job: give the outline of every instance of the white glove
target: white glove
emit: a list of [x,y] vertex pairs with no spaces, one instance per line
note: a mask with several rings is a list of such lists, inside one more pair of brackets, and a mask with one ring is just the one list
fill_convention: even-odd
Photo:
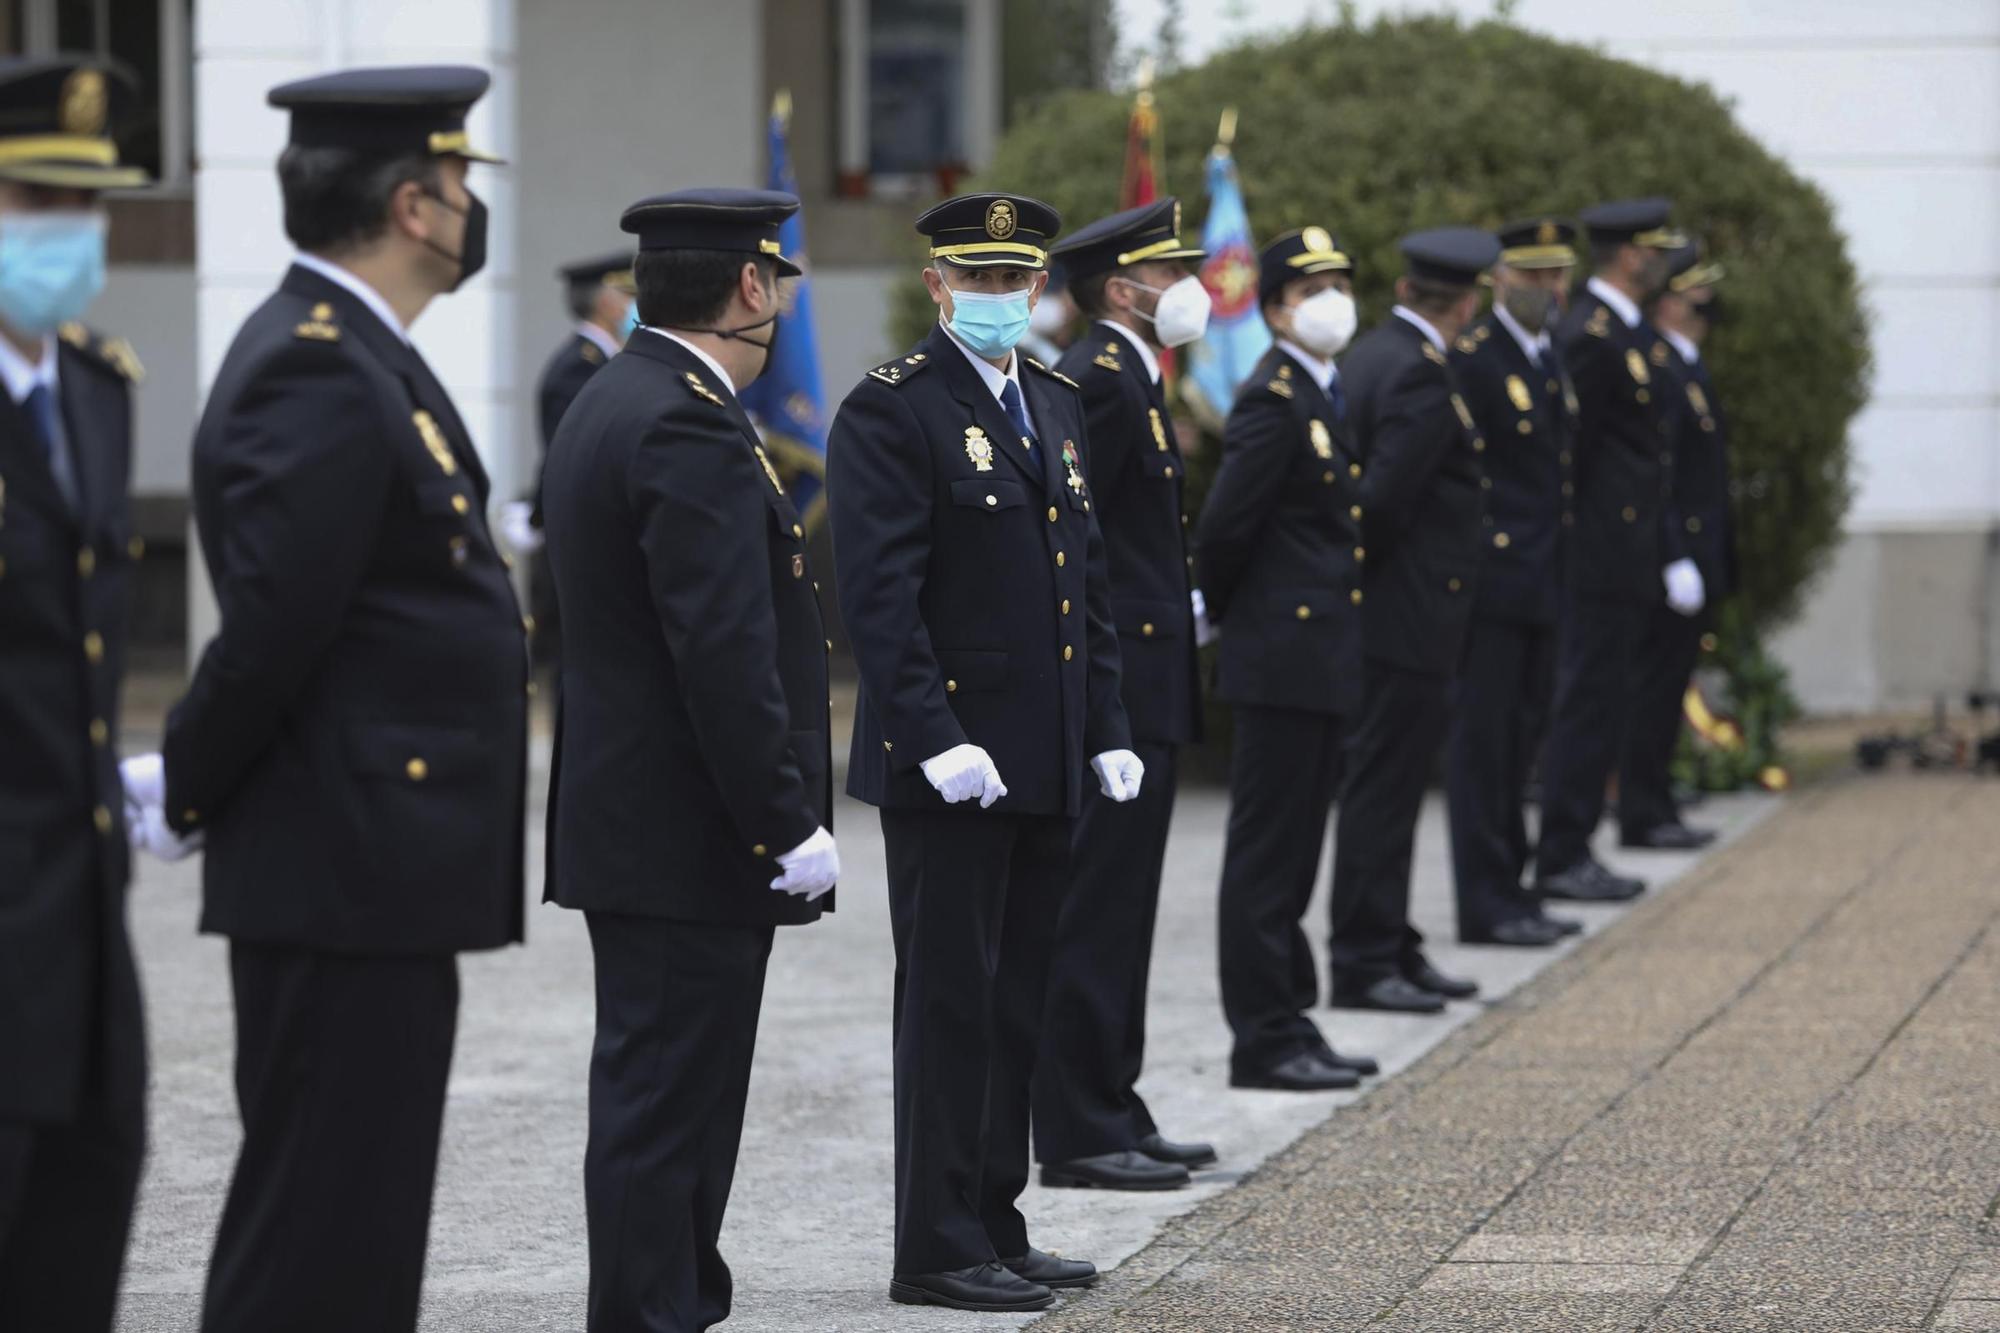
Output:
[[808,901],[814,901],[834,887],[840,873],[840,863],[834,838],[824,827],[820,827],[799,846],[778,856],[777,861],[785,872],[771,883],[772,890],[801,895]]
[[1191,590],[1195,635],[1197,647],[1205,647],[1214,642],[1220,637],[1220,631],[1209,621],[1206,609],[1205,597],[1200,589]]
[[157,752],[132,757],[120,762],[120,774],[124,792],[123,802],[128,842],[135,851],[149,852],[160,859],[171,862],[182,860],[201,848],[205,839],[199,830],[182,839],[168,827],[165,815],[165,788],[163,759]]
[[1677,613],[1691,617],[1699,613],[1705,604],[1705,588],[1700,572],[1692,559],[1683,558],[1670,563],[1663,572],[1668,605]]
[[508,502],[501,507],[500,522],[502,534],[509,547],[516,553],[524,556],[536,553],[544,544],[544,534],[531,523],[533,507],[528,501],[517,500]]
[[1144,773],[1144,765],[1138,756],[1130,750],[1119,749],[1101,753],[1091,761],[1103,794],[1114,802],[1122,803],[1133,799],[1139,794]]
[[947,803],[955,804],[975,797],[979,798],[981,808],[988,808],[1008,793],[993,761],[982,747],[962,743],[920,764],[926,778]]

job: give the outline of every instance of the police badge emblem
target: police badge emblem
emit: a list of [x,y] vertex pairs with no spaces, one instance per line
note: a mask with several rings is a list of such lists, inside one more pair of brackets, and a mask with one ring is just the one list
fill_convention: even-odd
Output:
[[1516,409],[1524,413],[1531,410],[1532,400],[1528,389],[1523,379],[1517,375],[1509,375],[1506,380],[1506,388],[1510,399]]
[[966,453],[978,473],[992,472],[993,445],[981,427],[974,425],[966,427],[963,444]]
[[1316,455],[1323,460],[1330,460],[1334,455],[1329,431],[1323,421],[1315,418],[1309,422],[1309,440]]

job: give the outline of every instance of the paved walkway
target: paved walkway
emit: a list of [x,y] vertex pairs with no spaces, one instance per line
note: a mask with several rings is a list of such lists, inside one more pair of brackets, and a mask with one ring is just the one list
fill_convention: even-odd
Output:
[[1464,1029],[1377,1094],[1331,1118],[1243,1185],[1176,1220],[1097,1291],[1071,1301],[1037,1330],[1423,1330],[1791,1330],[2000,1329],[2000,934],[2000,786],[1987,779],[1908,775],[1845,779],[1795,798],[1782,813]]
[[[1939,796],[1928,793],[1828,820],[1816,795],[1784,823],[1786,853],[1760,838],[1743,916],[1685,909],[1717,892],[1708,882],[1684,883],[1601,944],[1591,942],[1628,911],[1590,908],[1580,974],[1555,955],[1453,946],[1441,809],[1425,814],[1417,864],[1416,914],[1446,967],[1480,977],[1492,1003],[1555,962],[1564,976],[1596,978],[1569,1020],[1520,1002],[1455,1005],[1445,1019],[1324,1014],[1340,1047],[1379,1055],[1394,1075],[1458,1032],[1447,1052],[1365,1094],[1310,1097],[1225,1089],[1227,1036],[1216,995],[1213,916],[1227,801],[1212,788],[1186,792],[1173,831],[1150,1013],[1153,1052],[1144,1089],[1169,1134],[1215,1140],[1225,1163],[1186,1191],[1148,1195],[1032,1189],[1026,1205],[1039,1244],[1122,1268],[1102,1293],[1069,1301],[1052,1326],[1326,1328],[1405,1298],[1433,1301],[1429,1273],[1557,1142],[1556,1129],[1611,1098],[1684,1037],[1691,1007],[1769,959],[1759,924],[1801,891],[1776,869],[1795,855],[1828,863],[1820,896],[1837,896],[1866,862],[1843,829],[1859,817],[1888,845]],[[1028,1320],[907,1309],[886,1301],[891,1213],[890,951],[878,831],[871,811],[845,803],[836,816],[848,872],[835,918],[781,935],[772,965],[741,1162],[724,1243],[740,1282],[732,1330],[804,1333],[1015,1327]],[[428,1273],[426,1330],[577,1333],[587,1278],[580,1188],[592,1003],[588,943],[577,914],[536,907],[527,948],[469,957]],[[223,944],[194,935],[198,869],[147,863],[134,890],[133,915],[147,987],[154,1054],[152,1153],[127,1280],[125,1333],[182,1333],[195,1327],[202,1273],[239,1133],[229,1079],[232,1021]],[[1591,1158],[1600,1206],[1681,1174],[1652,1134],[1657,1116]],[[1711,1234],[1716,1220],[1595,1221],[1536,1214],[1508,1227],[1516,1233]],[[1778,805],[1749,795],[1710,803],[1702,819],[1739,834]],[[1621,867],[1667,879],[1696,863],[1687,855],[1614,857]],[[1842,980],[1845,999],[1871,1018],[1887,1014],[1872,974]],[[1515,1062],[1504,1077],[1463,1067],[1467,1051],[1492,1049]],[[1625,1185],[1603,1163],[1620,1142],[1644,1170]],[[1837,1028],[1811,1046],[1811,1067],[1780,1067],[1785,1090],[1810,1077]],[[1678,943],[1634,967],[1632,950],[1664,926]],[[1324,1184],[1309,1174],[1336,1152],[1352,1155]],[[1515,1035],[1526,1024],[1551,1040],[1531,1053]],[[1410,1120],[1406,1106],[1436,1097],[1433,1119]],[[1962,945],[1971,932],[1953,920],[1935,927]],[[1521,1298],[1459,1295],[1465,1308]],[[1749,1119],[1736,1111],[1703,1133]],[[1971,809],[1935,824],[1958,829]]]

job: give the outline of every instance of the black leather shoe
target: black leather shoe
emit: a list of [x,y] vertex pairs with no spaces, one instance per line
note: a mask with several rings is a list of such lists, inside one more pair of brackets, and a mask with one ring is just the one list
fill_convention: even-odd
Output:
[[1045,1164],[1040,1172],[1043,1186],[1058,1188],[1096,1188],[1133,1191],[1148,1191],[1174,1189],[1190,1184],[1189,1170],[1183,1164],[1161,1161],[1140,1151],[1123,1150],[1059,1163]]
[[1484,930],[1460,930],[1459,939],[1462,944],[1533,948],[1550,947],[1565,937],[1565,933],[1553,922],[1537,917],[1525,917],[1504,921]]
[[1231,1087],[1306,1092],[1353,1089],[1360,1084],[1360,1075],[1351,1068],[1341,1068],[1327,1063],[1315,1052],[1303,1052],[1262,1071],[1231,1073]]
[[1027,1280],[997,1261],[940,1273],[892,1278],[889,1290],[893,1302],[912,1305],[934,1305],[963,1310],[989,1312],[1025,1312],[1046,1309],[1055,1301],[1054,1292],[1045,1285]]
[[1317,1053],[1321,1061],[1337,1069],[1350,1070],[1362,1077],[1371,1077],[1380,1073],[1379,1062],[1372,1057],[1343,1055],[1335,1051],[1329,1046],[1322,1044]]
[[1696,850],[1707,846],[1716,840],[1717,834],[1712,830],[1692,828],[1678,821],[1635,832],[1629,831],[1621,833],[1621,846],[1628,849],[1681,850]]
[[1443,995],[1419,985],[1401,976],[1389,976],[1359,989],[1334,988],[1331,1000],[1331,1007],[1423,1014],[1439,1014],[1445,1007]]
[[1005,1259],[1001,1262],[1010,1271],[1027,1281],[1052,1289],[1082,1288],[1094,1285],[1100,1275],[1094,1265],[1088,1262],[1058,1258],[1031,1247],[1024,1256],[1017,1259]]
[[1177,1164],[1191,1169],[1213,1165],[1219,1160],[1213,1145],[1198,1142],[1178,1143],[1167,1140],[1156,1132],[1141,1138],[1137,1150],[1156,1161]]
[[1564,870],[1537,878],[1536,889],[1544,898],[1592,902],[1614,902],[1631,900],[1645,891],[1644,882],[1616,876],[1595,860],[1587,858]]
[[1405,978],[1415,985],[1449,999],[1471,999],[1479,993],[1479,984],[1468,979],[1455,978],[1441,972],[1426,959],[1421,959],[1404,971]]
[[1561,936],[1567,937],[1581,934],[1584,928],[1583,923],[1572,918],[1547,916],[1537,918],[1558,931]]

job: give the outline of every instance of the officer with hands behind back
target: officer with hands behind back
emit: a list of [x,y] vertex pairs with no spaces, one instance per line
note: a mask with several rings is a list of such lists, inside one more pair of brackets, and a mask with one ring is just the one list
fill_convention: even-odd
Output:
[[1144,777],[1119,696],[1119,665],[1102,542],[1091,505],[1083,406],[1073,381],[1015,352],[1046,279],[1046,248],[1060,221],[1048,204],[1013,193],[979,193],[946,200],[916,220],[931,249],[924,279],[940,320],[918,347],[870,372],[843,402],[830,431],[828,491],[841,606],[861,677],[847,791],[881,810],[896,953],[896,1225],[893,1300],[979,1310],[1036,1310],[1052,1302],[1051,1286],[1088,1286],[1096,1269],[1033,1249],[1016,1201],[1028,1178],[1030,1092],[1052,942],[1069,874],[1071,828],[1090,780],[1111,800],[1132,800]]

